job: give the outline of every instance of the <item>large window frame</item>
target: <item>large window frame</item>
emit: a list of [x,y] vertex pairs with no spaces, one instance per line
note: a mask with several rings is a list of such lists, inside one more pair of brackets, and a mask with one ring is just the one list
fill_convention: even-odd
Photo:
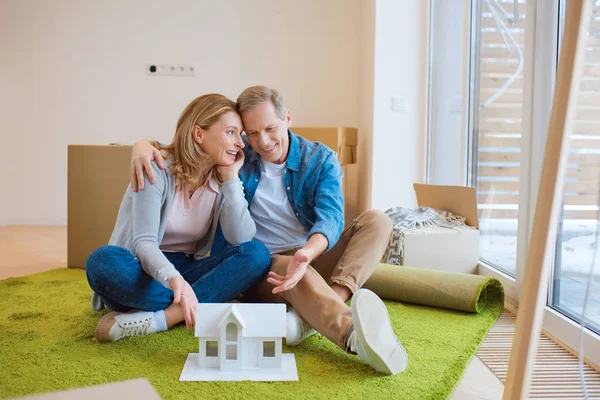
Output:
[[[512,277],[481,261],[478,274],[498,278],[504,285],[508,307],[518,311],[518,303],[523,279],[539,184],[547,134],[547,125],[551,111],[558,54],[561,24],[559,18],[564,12],[564,0],[526,1],[526,10],[527,20],[525,36],[523,83],[523,104],[519,196],[516,277]],[[474,62],[480,62],[473,41],[479,31],[477,12],[478,0],[464,0],[465,15],[470,16],[466,19],[463,49],[463,58],[470,61],[463,63],[463,105],[477,104],[477,92],[474,88],[477,78],[478,68],[474,68]],[[552,293],[552,279],[549,279],[547,303],[545,308],[543,328],[545,332],[574,352],[578,352],[581,325],[573,320],[549,307]],[[465,178],[463,183],[469,185],[476,170],[476,159],[473,152],[477,150],[477,134],[471,134],[477,124],[477,115],[464,106],[461,138],[465,154],[455,155],[461,159],[461,175]],[[584,331],[584,347],[585,357],[590,364],[600,365],[600,336],[586,327]],[[548,274],[554,274],[554,265],[552,265]],[[429,135],[430,140],[435,140],[435,135]]]

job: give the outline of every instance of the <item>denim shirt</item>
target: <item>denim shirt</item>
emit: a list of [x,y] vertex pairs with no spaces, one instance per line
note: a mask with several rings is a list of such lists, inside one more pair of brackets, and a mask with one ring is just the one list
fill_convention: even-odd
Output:
[[[288,129],[289,141],[289,148],[286,169],[283,177],[289,203],[299,221],[304,225],[308,232],[308,238],[316,233],[321,233],[328,239],[328,245],[326,251],[330,250],[338,241],[344,225],[344,202],[342,188],[342,180],[343,172],[334,152],[330,148],[319,142],[312,142],[294,134]],[[250,146],[245,135],[243,137],[246,145],[244,149],[245,161],[239,173],[239,177],[243,184],[248,207],[250,207],[261,178],[260,157]],[[213,246],[213,252],[225,244],[220,241]],[[215,240],[221,239],[221,234]]]

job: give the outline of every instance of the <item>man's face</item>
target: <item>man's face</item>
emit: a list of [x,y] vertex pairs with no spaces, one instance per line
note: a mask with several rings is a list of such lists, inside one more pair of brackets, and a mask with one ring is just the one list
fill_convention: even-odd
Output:
[[276,114],[274,106],[271,101],[266,101],[250,109],[243,112],[242,117],[244,128],[250,144],[255,151],[265,160],[276,164],[280,164],[286,161],[289,147],[288,127],[291,126],[291,119],[290,112],[287,110],[284,120],[280,119]]

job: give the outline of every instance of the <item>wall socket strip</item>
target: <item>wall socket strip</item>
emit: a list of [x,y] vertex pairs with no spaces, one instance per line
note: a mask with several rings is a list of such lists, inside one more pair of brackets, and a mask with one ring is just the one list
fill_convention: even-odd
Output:
[[170,65],[162,64],[146,64],[146,75],[165,76],[196,76],[196,70],[193,65],[175,64]]

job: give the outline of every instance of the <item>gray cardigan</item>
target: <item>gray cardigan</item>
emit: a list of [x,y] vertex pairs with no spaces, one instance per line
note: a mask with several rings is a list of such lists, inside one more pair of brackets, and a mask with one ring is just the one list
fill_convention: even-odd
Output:
[[[144,174],[144,189],[134,192],[129,186],[122,201],[115,226],[109,244],[126,248],[138,258],[144,271],[166,287],[170,288],[170,279],[181,275],[158,248],[165,234],[167,220],[171,209],[175,191],[176,178],[171,172],[170,167],[174,159],[170,156],[166,161],[166,169],[162,170],[154,163],[152,163],[156,180],[155,184],[150,183],[146,174]],[[244,195],[242,183],[239,179],[222,183],[215,202],[211,226],[205,237],[199,240],[194,258],[199,259],[205,257],[209,252],[213,243],[217,226],[220,222],[225,241],[234,245],[252,240],[256,232],[256,226],[250,215]]]

